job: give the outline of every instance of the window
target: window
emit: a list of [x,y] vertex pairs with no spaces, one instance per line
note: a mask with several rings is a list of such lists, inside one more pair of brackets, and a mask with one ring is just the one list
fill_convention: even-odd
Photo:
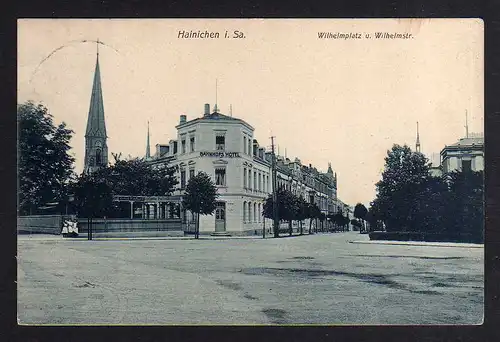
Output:
[[248,138],[248,149],[247,151],[249,155],[252,155],[251,140],[252,139]]
[[195,137],[193,136],[191,137],[190,138],[190,151],[193,152],[195,151]]
[[261,222],[261,205],[259,202],[258,207],[258,214],[257,212],[258,216],[257,216],[258,218],[258,222]]
[[251,184],[252,186],[251,179],[251,174],[252,176],[251,170],[248,170],[248,189],[252,190],[251,189]]
[[244,135],[243,140],[244,152],[246,155],[247,151],[247,141],[245,136]]
[[257,222],[256,207],[256,203],[254,203],[253,206],[253,213],[254,217],[252,218],[254,218],[254,222]]
[[190,169],[189,172],[189,177],[190,179],[194,177],[195,175],[195,171],[194,169]]
[[246,188],[247,186],[247,172],[246,168],[243,168],[243,187]]
[[186,172],[185,170],[181,170],[181,189],[184,189],[186,185]]
[[462,160],[462,172],[470,172],[472,170],[471,165],[471,160]]
[[262,176],[260,172],[258,175],[258,190],[261,191],[262,191]]
[[98,166],[102,164],[101,151],[102,150],[98,149],[96,151],[96,155],[95,159],[96,161],[96,165]]
[[219,220],[223,220],[225,219],[225,215],[224,210],[223,208],[217,208],[216,211],[216,219]]
[[186,152],[186,141],[184,138],[181,142],[181,150],[184,155]]
[[173,154],[177,154],[177,141],[176,141],[174,142],[173,143]]
[[225,186],[226,184],[226,169],[224,168],[217,168],[219,169],[215,169],[215,171],[216,185],[221,186]]
[[248,222],[252,222],[251,207],[252,207],[251,202],[248,202]]
[[254,190],[257,191],[257,174],[254,170]]
[[219,136],[216,136],[216,150],[225,150],[225,136],[221,135],[217,135]]
[[243,221],[245,224],[246,220],[246,210],[247,210],[246,206],[246,202],[243,202]]

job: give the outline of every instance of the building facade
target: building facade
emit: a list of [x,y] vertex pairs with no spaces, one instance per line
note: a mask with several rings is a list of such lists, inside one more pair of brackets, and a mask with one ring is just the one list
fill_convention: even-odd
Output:
[[[189,179],[199,172],[204,172],[211,176],[218,189],[219,197],[216,204],[216,210],[214,216],[200,216],[200,234],[214,234],[249,235],[262,234],[263,229],[271,233],[272,221],[262,217],[263,206],[268,195],[272,193],[272,154],[262,147],[254,137],[255,128],[241,119],[219,113],[216,105],[211,112],[209,104],[205,104],[203,116],[188,121],[186,115],[181,115],[177,130],[177,137],[166,144],[156,144],[156,152],[148,161],[154,165],[165,163],[176,167],[179,184],[174,194],[182,196]],[[292,162],[287,158],[277,156],[277,186],[286,188],[297,195],[301,195],[309,202],[315,202],[324,214],[336,212],[337,199],[337,178],[329,164],[327,173],[321,173],[311,165],[303,166],[298,158]],[[189,212],[183,211],[183,219],[188,226],[194,226],[195,215]]]
[[430,171],[433,176],[439,176],[456,171],[472,170],[473,171],[484,171],[484,138],[483,134],[475,133],[470,133],[464,138],[459,139],[459,141],[454,144],[445,146],[440,153],[440,161],[438,166],[433,163]]

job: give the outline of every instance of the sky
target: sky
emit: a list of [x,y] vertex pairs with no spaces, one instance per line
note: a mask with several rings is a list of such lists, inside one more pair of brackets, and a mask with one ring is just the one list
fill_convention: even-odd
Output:
[[[217,86],[217,103],[221,113],[228,114],[231,105],[233,116],[243,119],[255,128],[254,136],[261,145],[269,149],[273,135],[281,153],[291,159],[298,157],[304,165],[311,164],[326,173],[329,161],[338,178],[338,198],[350,205],[361,203],[367,205],[376,197],[375,184],[381,177],[387,152],[395,144],[407,144],[414,150],[418,120],[422,152],[430,158],[444,147],[465,136],[465,119],[467,110],[469,132],[483,132],[484,104],[483,21],[476,19],[164,19],[19,19],[18,24],[18,104],[29,100],[44,104],[54,117],[55,123],[65,122],[74,132],[71,152],[76,158],[75,172],[83,169],[85,131],[96,59],[96,43],[80,41],[98,39],[105,44],[98,47],[110,161],[113,153],[141,157],[145,155],[148,120],[150,124],[151,149],[176,137],[175,127],[183,113],[189,120],[202,116],[205,102],[214,106]],[[178,31],[219,32],[219,38],[181,38]],[[375,39],[376,32],[411,34],[411,39]],[[351,34],[362,38],[318,38],[320,32]]]

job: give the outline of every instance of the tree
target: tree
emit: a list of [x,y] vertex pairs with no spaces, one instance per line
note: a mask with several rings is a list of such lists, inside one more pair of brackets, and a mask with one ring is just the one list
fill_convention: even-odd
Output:
[[350,222],[353,226],[358,228],[359,230],[361,227],[361,225],[359,221],[354,219],[350,220]]
[[304,220],[310,216],[309,210],[310,210],[309,204],[301,195],[300,197],[296,197],[296,202],[297,210],[296,214],[295,219],[299,221],[300,227],[300,235],[303,235],[303,220]]
[[346,226],[348,225],[350,220],[348,216],[344,216],[342,215],[340,222],[340,223],[342,227],[342,231],[346,231],[348,227]]
[[375,200],[377,209],[382,220],[386,223],[386,227],[388,231],[410,231],[415,229],[415,225],[418,221],[416,215],[415,199],[424,188],[429,176],[429,165],[428,161],[423,154],[416,152],[412,152],[408,146],[402,146],[395,144],[388,153],[385,159],[385,168],[382,174],[382,180],[376,184],[377,196]]
[[[296,219],[298,210],[298,198],[292,192],[282,188],[279,188],[276,193],[277,197],[278,206],[278,217],[279,221],[288,221],[289,225],[289,235],[292,235],[292,220]],[[273,199],[271,193],[266,200],[263,207],[263,214],[265,218],[273,219]],[[279,237],[279,230],[274,232],[275,237]]]
[[321,217],[321,211],[318,206],[314,203],[309,203],[308,214],[308,216],[310,220],[309,230],[309,234],[313,233],[312,232],[312,224],[313,220],[322,218]]
[[185,193],[183,197],[183,204],[185,209],[197,214],[195,238],[199,239],[199,220],[200,214],[205,215],[212,215],[216,208],[216,201],[218,197],[217,188],[210,176],[203,172],[199,172],[197,176],[191,177],[186,187]]
[[112,209],[113,199],[111,189],[105,180],[100,178],[97,174],[82,174],[72,186],[72,190],[75,198],[75,205],[78,216],[87,218],[88,226],[88,239],[92,240],[92,224],[93,218],[107,216]]
[[321,230],[323,233],[324,229],[324,223],[327,218],[327,215],[325,213],[321,212],[320,215],[319,219],[321,223]]
[[40,104],[36,105],[31,101],[17,106],[18,128],[18,163],[19,185],[19,210],[21,215],[31,213],[36,210],[39,206],[49,202],[62,202],[66,200],[68,195],[68,185],[74,176],[73,169],[74,158],[68,154],[71,148],[69,144],[73,131],[67,128],[64,122],[55,127],[53,120],[53,116],[49,113],[47,108]]
[[342,227],[342,231],[344,231],[345,223],[345,218],[343,215],[342,211],[340,211],[338,212],[332,216],[332,220],[337,227]]
[[464,171],[462,172],[454,172],[449,175],[449,189],[448,206],[445,214],[447,218],[446,224],[448,232],[455,235],[460,232],[465,238],[475,242],[480,242],[484,241],[484,173],[481,171],[477,172],[471,171]]
[[166,164],[162,164],[154,166],[140,158],[128,160],[121,160],[117,159],[114,164],[100,169],[95,173],[101,178],[106,180],[114,195],[147,196],[168,196],[174,191],[175,186],[178,182],[175,175],[175,168]]
[[[174,191],[177,180],[175,176],[175,169],[165,164],[154,166],[142,159],[138,158],[127,160],[121,160],[115,155],[115,164],[105,166],[97,170],[92,173],[94,179],[98,179],[106,183],[113,195],[144,196],[168,196]],[[126,203],[113,203],[112,207],[107,211],[107,216],[114,217],[122,217],[130,210],[130,206]]]
[[368,223],[367,230],[368,231],[373,231],[377,230],[377,220],[374,214],[370,208],[367,213],[365,217],[366,222]]
[[362,204],[361,203],[357,203],[354,209],[354,217],[358,219],[358,220],[362,220],[364,221],[368,212],[367,208]]

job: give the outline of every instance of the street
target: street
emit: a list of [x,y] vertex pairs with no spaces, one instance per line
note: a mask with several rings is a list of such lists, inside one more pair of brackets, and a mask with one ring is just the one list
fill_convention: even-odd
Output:
[[209,239],[111,239],[105,240],[65,239],[59,236],[18,236],[18,317],[20,324],[301,324],[481,324],[483,317],[483,248],[393,245],[351,242],[369,240],[368,236],[353,232],[274,239],[245,238]]

